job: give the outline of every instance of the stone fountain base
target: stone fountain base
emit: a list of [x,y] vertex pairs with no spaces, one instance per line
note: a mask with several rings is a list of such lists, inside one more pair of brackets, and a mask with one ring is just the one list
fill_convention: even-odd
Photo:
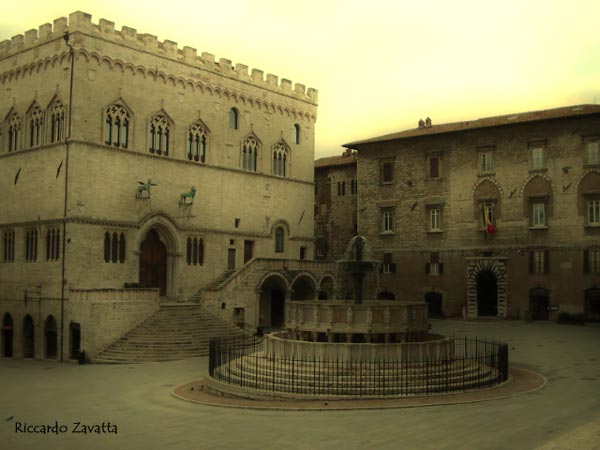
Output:
[[429,326],[427,320],[427,305],[423,302],[409,302],[378,300],[370,300],[358,305],[346,300],[325,300],[323,301],[302,301],[292,302],[288,305],[286,317],[286,331],[285,338],[297,341],[304,341],[338,343],[379,343],[383,344],[402,343],[427,340]]
[[289,339],[286,332],[274,334],[266,335],[264,341],[264,353],[267,357],[278,358],[293,358],[297,360],[308,361],[317,360],[321,361],[360,362],[399,362],[408,363],[422,361],[447,360],[454,358],[454,339],[428,333],[425,340],[418,342],[405,342],[382,344],[375,343],[317,342]]

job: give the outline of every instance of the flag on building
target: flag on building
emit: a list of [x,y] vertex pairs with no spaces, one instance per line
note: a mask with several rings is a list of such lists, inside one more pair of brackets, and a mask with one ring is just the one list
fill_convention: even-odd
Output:
[[495,233],[496,232],[496,228],[492,222],[492,209],[493,207],[491,205],[483,204],[483,210],[485,226],[486,233],[491,234]]

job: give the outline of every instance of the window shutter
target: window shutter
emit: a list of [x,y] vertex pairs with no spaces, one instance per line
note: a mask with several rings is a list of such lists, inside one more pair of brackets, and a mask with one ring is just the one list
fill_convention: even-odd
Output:
[[430,264],[428,261],[425,265],[425,273],[428,274],[430,273]]
[[583,256],[583,270],[585,274],[591,273],[590,272],[589,255],[589,251],[588,249],[584,249]]
[[546,250],[544,252],[544,273],[549,273],[549,252],[550,251]]
[[396,265],[395,263],[391,263],[390,266],[390,272],[394,274],[396,273]]
[[534,273],[534,251],[530,251],[529,254],[529,273],[532,274]]
[[439,263],[438,266],[438,270],[439,274],[442,274],[443,272],[443,263]]

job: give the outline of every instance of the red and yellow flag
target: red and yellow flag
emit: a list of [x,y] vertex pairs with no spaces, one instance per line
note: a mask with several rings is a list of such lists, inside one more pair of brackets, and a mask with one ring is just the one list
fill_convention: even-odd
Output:
[[486,231],[488,234],[492,234],[496,232],[496,228],[494,225],[491,220],[491,210],[489,210],[484,204],[483,209],[485,223],[485,227]]

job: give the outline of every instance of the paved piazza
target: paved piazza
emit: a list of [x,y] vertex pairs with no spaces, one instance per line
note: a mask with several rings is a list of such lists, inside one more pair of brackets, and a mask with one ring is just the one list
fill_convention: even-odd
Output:
[[[207,357],[167,363],[81,366],[44,361],[0,360],[0,408],[0,448],[9,450],[32,449],[195,449],[204,450],[233,449],[287,450],[294,449],[370,449],[585,450],[600,449],[600,326],[571,326],[548,323],[500,322],[469,322],[449,320],[431,322],[436,333],[496,338],[509,343],[511,364],[534,370],[546,376],[548,384],[541,390],[515,398],[468,404],[369,411],[265,411],[204,406],[175,399],[169,394],[175,386],[207,375]],[[24,430],[39,430],[56,423],[66,432],[55,434],[15,432],[17,424]],[[80,423],[77,430],[89,433],[73,433],[75,423]]]

